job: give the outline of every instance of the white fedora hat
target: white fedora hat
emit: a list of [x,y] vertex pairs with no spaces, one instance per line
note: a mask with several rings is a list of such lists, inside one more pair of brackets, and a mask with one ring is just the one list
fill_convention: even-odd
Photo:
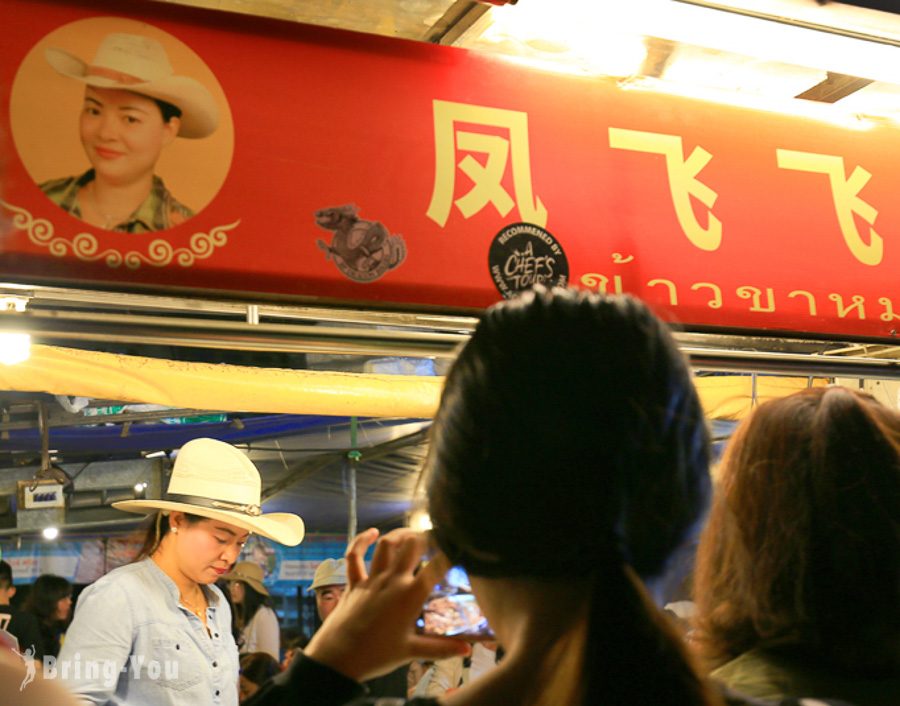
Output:
[[127,90],[175,105],[182,112],[179,136],[187,138],[204,138],[216,130],[219,120],[218,107],[214,98],[205,86],[193,78],[175,75],[164,48],[158,41],[145,36],[122,33],[111,33],[104,37],[90,64],[62,49],[51,48],[45,49],[45,56],[50,65],[60,74],[98,88]]
[[209,438],[198,438],[185,443],[178,452],[165,498],[113,502],[113,507],[129,512],[142,513],[179,511],[220,521],[243,528],[288,546],[296,546],[304,537],[304,523],[300,517],[291,513],[262,513],[260,508],[261,494],[261,482],[258,470],[243,452],[227,443]]

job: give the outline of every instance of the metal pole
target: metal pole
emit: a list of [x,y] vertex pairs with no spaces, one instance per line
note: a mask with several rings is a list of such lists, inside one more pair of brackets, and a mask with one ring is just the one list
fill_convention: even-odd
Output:
[[[77,530],[103,528],[130,527],[140,523],[144,518],[137,516],[133,519],[91,521],[85,522],[67,524],[61,527],[62,532],[77,531]],[[23,536],[40,536],[42,530],[36,529],[8,528],[6,529],[0,529],[0,537],[15,537],[19,539]]]
[[359,461],[361,454],[357,447],[357,441],[358,421],[356,416],[351,417],[350,438],[351,449],[348,453],[346,463],[348,482],[348,523],[347,538],[348,544],[352,541],[357,532],[358,519],[357,510],[357,484],[356,465]]

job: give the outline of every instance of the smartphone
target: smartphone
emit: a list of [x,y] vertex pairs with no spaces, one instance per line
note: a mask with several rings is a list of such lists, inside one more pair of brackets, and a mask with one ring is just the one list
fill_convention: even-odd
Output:
[[417,621],[417,628],[420,633],[435,636],[450,637],[472,641],[493,640],[494,636],[473,594],[468,576],[462,567],[454,566],[448,572],[440,584],[438,584],[423,605],[422,613]]

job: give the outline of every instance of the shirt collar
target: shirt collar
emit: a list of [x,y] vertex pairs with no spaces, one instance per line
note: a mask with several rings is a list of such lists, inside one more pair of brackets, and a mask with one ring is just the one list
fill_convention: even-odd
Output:
[[78,195],[81,189],[95,179],[95,173],[92,167],[81,175],[70,184],[60,199],[59,205],[65,210],[80,219],[82,216],[80,206],[78,200]]
[[[180,592],[173,579],[162,570],[152,558],[149,557],[140,562],[147,567],[147,571],[165,588],[176,606],[180,601]],[[215,609],[218,605],[221,599],[221,594],[210,586],[201,585],[201,586],[210,608]]]
[[158,176],[154,175],[151,190],[144,202],[124,221],[116,226],[115,230],[120,230],[130,232],[138,232],[162,230],[166,228],[165,217],[165,199],[166,191],[162,181]]
[[[167,225],[165,221],[166,197],[167,191],[161,178],[154,174],[150,194],[133,213],[113,228],[114,231],[136,233],[166,229]],[[92,167],[76,179],[71,188],[65,193],[60,202],[60,206],[78,218],[82,217],[81,211],[77,199],[79,191],[95,179],[95,172]]]

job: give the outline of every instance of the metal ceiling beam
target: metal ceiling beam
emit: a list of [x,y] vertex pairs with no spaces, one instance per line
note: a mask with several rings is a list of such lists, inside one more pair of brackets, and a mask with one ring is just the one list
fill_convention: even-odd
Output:
[[[823,24],[784,15],[775,15],[770,13],[757,11],[747,8],[735,6],[713,0],[672,0],[675,2],[729,13],[803,28],[830,34],[838,35],[886,45],[900,47],[900,39],[891,36],[877,35],[871,33]],[[861,1],[858,5],[865,6]]]
[[127,312],[134,317],[150,313],[201,316],[219,316],[247,322],[253,319],[270,322],[296,321],[366,326],[389,326],[393,328],[420,328],[453,332],[465,332],[474,330],[478,317],[453,314],[354,308],[346,306],[317,306],[301,304],[279,304],[262,301],[235,300],[153,294],[142,294],[32,285],[0,282],[0,299],[5,296],[25,298],[28,310],[66,311],[73,310]]
[[647,53],[639,71],[637,75],[658,79],[662,77],[673,56],[677,43],[667,40],[649,37],[644,40],[646,45]]
[[693,368],[720,372],[812,375],[830,377],[856,377],[870,379],[900,379],[900,360],[842,357],[836,356],[782,353],[775,353],[768,351],[753,351],[723,350],[683,347],[682,351],[688,355]]
[[[92,416],[63,412],[58,412],[50,415],[47,426],[51,428],[62,428],[76,426],[92,426],[100,424],[115,424],[127,422],[145,422],[163,419],[183,417],[206,416],[220,414],[233,414],[233,412],[189,409],[172,409],[142,412],[127,412]],[[35,428],[36,423],[32,420],[13,422],[0,422],[0,432],[14,430]]]
[[[80,341],[157,345],[161,343],[190,347],[254,351],[313,352],[361,355],[453,358],[458,348],[468,337],[463,334],[447,334],[416,331],[394,331],[296,325],[254,325],[228,322],[167,317],[135,317],[118,314],[70,314],[61,311],[56,315],[0,313],[0,331],[28,331],[37,340],[65,341],[76,344]],[[770,350],[737,350],[700,345],[682,345],[682,349],[691,355],[693,366],[707,370],[821,375],[900,379],[900,361],[865,357],[858,358],[804,354],[783,353]],[[692,340],[698,340],[699,334],[692,334]]]
[[[323,454],[308,458],[294,466],[289,475],[264,489],[261,496],[264,501],[272,498],[294,485],[341,461],[346,458],[347,449]],[[368,448],[359,449],[362,454],[360,463],[367,463],[377,460],[408,447],[426,443],[430,427]]]
[[794,98],[810,100],[826,103],[834,103],[871,84],[873,80],[831,72],[827,72],[826,79],[799,94]]
[[[59,528],[65,533],[77,532],[81,530],[93,530],[132,527],[142,522],[145,518],[136,514],[133,518],[125,517],[120,519],[88,521],[66,524]],[[0,537],[14,537],[19,536],[24,537],[37,535],[40,536],[40,530],[25,530],[17,528],[10,528],[8,529],[0,529]]]
[[[0,283],[0,295],[24,296],[29,302],[25,312],[0,312],[0,331],[26,331],[39,341],[67,342],[77,347],[78,342],[130,343],[155,346],[163,343],[176,346],[253,351],[452,358],[477,325],[478,317],[429,313],[295,306],[241,301],[115,293]],[[851,343],[771,336],[682,332],[675,335],[683,349],[691,354],[695,368],[731,372],[760,372],[900,379],[899,361],[865,356],[855,357],[832,355]],[[247,323],[246,312],[254,306],[262,323]]]
[[428,31],[424,38],[427,42],[446,45],[452,45],[480,19],[489,11],[490,6],[469,0],[456,0]]
[[36,342],[54,343],[87,341],[149,345],[165,344],[184,347],[254,351],[308,353],[312,352],[357,355],[434,357],[453,357],[457,346],[468,338],[462,334],[386,330],[370,328],[344,328],[305,324],[254,324],[197,318],[148,316],[91,312],[52,312],[31,311],[23,313],[0,312],[0,331],[29,333]]

